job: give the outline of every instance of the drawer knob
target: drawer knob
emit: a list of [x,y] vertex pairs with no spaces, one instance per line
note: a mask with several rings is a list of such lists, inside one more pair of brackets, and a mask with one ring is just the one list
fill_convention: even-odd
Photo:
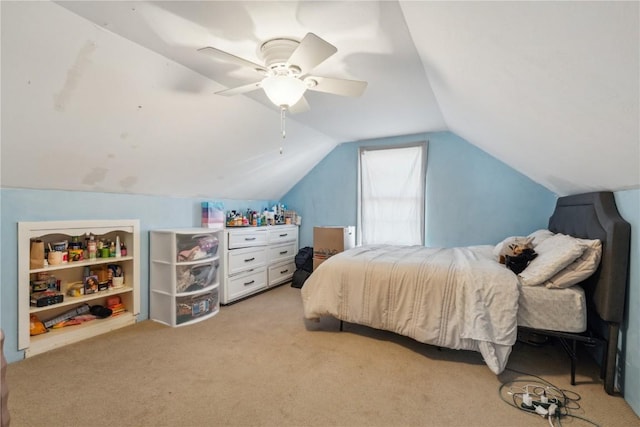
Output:
[[288,272],[288,269],[284,269],[286,270],[280,271],[280,274],[284,274]]
[[279,237],[285,237],[289,234],[287,233],[283,233],[285,234],[280,234]]
[[256,240],[256,237],[245,237],[244,239],[245,241],[249,241]]
[[248,286],[254,284],[255,282],[255,280],[251,280],[250,282],[246,282],[245,281],[244,286]]
[[287,251],[282,251],[281,250],[280,255],[283,255],[289,252]]
[[244,262],[250,262],[255,260],[255,257],[251,257],[253,258],[245,259]]

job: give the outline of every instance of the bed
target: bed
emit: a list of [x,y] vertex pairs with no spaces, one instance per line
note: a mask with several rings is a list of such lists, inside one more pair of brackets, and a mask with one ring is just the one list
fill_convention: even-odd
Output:
[[[596,192],[559,198],[546,230],[540,230],[553,238],[547,242],[539,241],[539,248],[561,239],[601,243],[601,250],[588,278],[575,285],[558,289],[541,286],[525,286],[551,253],[558,259],[556,249],[545,251],[518,276],[497,261],[495,246],[484,245],[454,248],[431,248],[420,246],[371,245],[353,248],[329,258],[312,274],[301,289],[305,319],[316,320],[324,316],[333,316],[343,322],[355,323],[404,335],[424,343],[442,347],[480,352],[489,369],[498,375],[504,370],[519,331],[534,331],[538,334],[559,339],[571,357],[571,376],[574,383],[577,341],[603,346],[602,371],[607,393],[613,393],[616,370],[617,338],[623,317],[628,274],[630,225],[619,216],[612,192]],[[571,260],[552,275],[564,273]],[[549,286],[550,279],[541,283]]]

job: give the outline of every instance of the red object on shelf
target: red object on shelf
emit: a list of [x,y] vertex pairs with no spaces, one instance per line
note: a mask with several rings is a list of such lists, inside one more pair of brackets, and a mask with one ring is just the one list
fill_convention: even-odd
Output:
[[116,296],[111,296],[107,298],[106,303],[107,307],[110,308],[121,303],[121,300],[120,296]]

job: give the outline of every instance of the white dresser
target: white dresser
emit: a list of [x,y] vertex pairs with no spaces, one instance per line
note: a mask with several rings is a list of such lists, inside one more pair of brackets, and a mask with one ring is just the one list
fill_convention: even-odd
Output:
[[276,225],[278,226],[229,228],[224,229],[221,245],[222,249],[222,260],[220,268],[222,289],[221,296],[221,304],[228,304],[266,289],[285,283],[291,279],[295,270],[294,258],[298,250],[298,227],[294,225]]

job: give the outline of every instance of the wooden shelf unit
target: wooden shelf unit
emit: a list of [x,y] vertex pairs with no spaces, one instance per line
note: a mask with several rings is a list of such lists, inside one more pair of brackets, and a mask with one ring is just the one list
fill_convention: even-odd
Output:
[[[140,265],[139,220],[81,220],[71,221],[18,222],[18,348],[25,351],[25,357],[29,357],[129,325],[134,324],[140,311]],[[70,262],[41,268],[30,269],[30,251],[31,241],[35,239],[43,240],[46,245],[62,239],[70,239],[74,236],[83,236],[87,234],[114,239],[117,235],[128,249],[128,256],[104,258]],[[77,297],[72,297],[65,294],[63,302],[42,307],[30,306],[30,283],[38,273],[45,272],[50,273],[61,281],[61,292],[65,292],[70,283],[81,281],[85,268],[106,264],[116,264],[121,265],[124,273],[124,286]],[[56,317],[69,310],[84,304],[105,305],[106,298],[118,294],[127,310],[115,316],[89,321],[83,324],[54,329],[40,335],[30,336],[30,315],[35,314],[43,321]]]

